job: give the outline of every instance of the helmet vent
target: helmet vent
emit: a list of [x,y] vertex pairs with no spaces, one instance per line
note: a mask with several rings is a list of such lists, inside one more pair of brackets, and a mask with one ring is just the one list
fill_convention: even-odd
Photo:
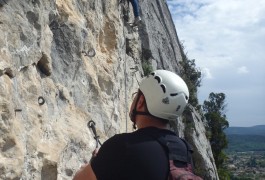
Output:
[[179,104],[176,110],[177,111],[179,111],[181,107]]
[[177,93],[171,93],[170,96],[177,96],[179,94]]
[[166,93],[166,89],[165,85],[161,84],[163,85],[160,85],[164,93]]
[[163,99],[162,98],[162,102],[165,104],[169,104],[169,98],[167,97]]
[[153,77],[158,81],[159,84],[161,82],[161,78],[158,76]]

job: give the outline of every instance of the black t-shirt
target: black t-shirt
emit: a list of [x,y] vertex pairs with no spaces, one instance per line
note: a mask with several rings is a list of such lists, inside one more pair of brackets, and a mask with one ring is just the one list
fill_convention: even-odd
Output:
[[165,130],[152,127],[144,128],[131,133],[127,133],[116,135],[111,138],[104,143],[99,150],[97,157],[92,161],[91,165],[94,172],[98,180],[166,180],[168,175],[169,170],[168,157],[164,149],[155,139],[151,134],[159,134],[159,136],[162,136],[170,134],[175,134],[169,130]]

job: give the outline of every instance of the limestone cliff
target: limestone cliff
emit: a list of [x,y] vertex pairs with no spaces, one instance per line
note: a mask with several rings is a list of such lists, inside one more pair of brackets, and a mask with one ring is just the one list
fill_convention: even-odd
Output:
[[[144,73],[142,67],[142,62],[149,62],[156,69],[168,69],[179,73],[181,56],[177,34],[165,1],[161,0],[140,0],[141,14],[143,21],[139,28],[133,28],[128,25],[128,21],[134,21],[131,7],[126,1],[112,0],[29,0],[22,1],[13,0],[0,0],[0,179],[71,179],[82,163],[89,161],[92,151],[96,145],[93,134],[87,126],[88,121],[92,119],[96,122],[97,131],[102,142],[117,133],[133,131],[128,115],[128,109],[131,102],[131,94],[137,90],[138,84]],[[218,179],[210,146],[205,136],[205,127],[196,112],[192,110],[189,120],[193,128],[187,128],[187,124],[180,119],[178,123],[178,132],[180,136],[188,138],[195,148],[196,156],[196,166],[199,174],[207,179]]]

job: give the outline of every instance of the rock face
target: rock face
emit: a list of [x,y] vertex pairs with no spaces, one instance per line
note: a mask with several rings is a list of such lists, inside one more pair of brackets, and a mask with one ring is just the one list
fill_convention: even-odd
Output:
[[[29,0],[25,1],[5,0],[0,0],[0,142],[0,179],[71,179],[82,163],[89,162],[92,152],[96,145],[92,131],[86,125],[91,119],[95,121],[97,132],[102,142],[117,133],[129,132],[133,130],[128,115],[128,111],[131,101],[131,94],[137,90],[138,84],[144,73],[142,67],[142,62],[149,62],[156,69],[168,69],[178,73],[180,67],[178,63],[181,59],[178,38],[166,4],[164,0],[140,1],[142,23],[137,29],[129,26],[127,21],[133,21],[132,6],[125,1],[111,0]],[[203,123],[194,115],[189,121],[194,124],[193,130],[189,129],[189,138],[197,152],[196,166],[200,167],[200,174],[210,179],[218,179],[209,143],[206,138]],[[187,125],[180,120],[178,130],[179,135],[184,137],[187,133]]]

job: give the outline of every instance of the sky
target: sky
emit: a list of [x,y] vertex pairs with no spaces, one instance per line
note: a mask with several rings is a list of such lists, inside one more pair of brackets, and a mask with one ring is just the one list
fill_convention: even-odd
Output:
[[227,105],[225,113],[230,127],[248,127],[258,125],[265,125],[265,0],[166,0],[173,19],[180,42],[184,45],[185,50],[189,59],[195,59],[196,67],[203,73],[202,85],[198,90],[198,96],[200,104],[207,100],[211,92],[218,93],[224,93],[226,97],[225,101]]

